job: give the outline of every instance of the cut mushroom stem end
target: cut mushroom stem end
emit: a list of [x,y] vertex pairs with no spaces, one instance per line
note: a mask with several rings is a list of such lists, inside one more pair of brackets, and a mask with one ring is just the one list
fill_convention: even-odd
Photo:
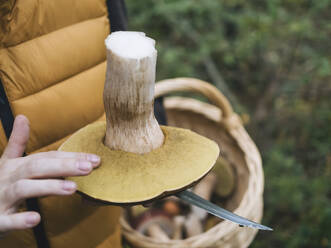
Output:
[[107,66],[106,79],[103,96],[107,123],[106,132],[104,143],[111,149],[124,151],[142,154],[147,153],[161,146],[164,140],[164,136],[154,116],[153,107],[154,101],[155,76],[157,52],[155,48],[155,41],[141,32],[126,32],[120,31],[110,34],[105,42],[107,49]]

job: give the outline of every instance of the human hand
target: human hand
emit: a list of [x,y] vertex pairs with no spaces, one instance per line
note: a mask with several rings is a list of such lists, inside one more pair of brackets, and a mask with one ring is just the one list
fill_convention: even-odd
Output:
[[76,153],[55,151],[39,153],[22,157],[29,137],[29,123],[27,118],[22,115],[18,115],[15,120],[12,133],[7,146],[0,160],[0,234],[11,230],[31,228],[40,223],[40,217],[39,213],[30,211],[17,213],[18,207],[26,198],[39,197],[50,195],[72,195],[76,190],[76,184],[73,182],[54,178],[73,176],[80,176],[89,174],[100,163],[100,159],[97,155],[90,154]]

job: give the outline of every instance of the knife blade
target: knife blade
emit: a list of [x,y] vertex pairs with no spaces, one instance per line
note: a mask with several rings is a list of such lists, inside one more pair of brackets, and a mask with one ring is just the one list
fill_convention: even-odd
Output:
[[218,206],[206,200],[194,193],[188,190],[186,190],[176,194],[177,197],[182,200],[188,203],[196,206],[201,208],[205,210],[209,213],[217,217],[227,220],[231,221],[240,225],[241,226],[246,226],[248,227],[262,230],[273,231],[273,229],[269,227],[260,224],[249,220],[233,213]]

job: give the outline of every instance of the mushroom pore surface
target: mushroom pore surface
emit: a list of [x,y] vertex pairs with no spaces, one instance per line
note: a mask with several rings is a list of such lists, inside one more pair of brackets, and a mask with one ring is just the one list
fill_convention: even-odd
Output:
[[74,177],[68,178],[76,182],[79,191],[95,199],[120,204],[130,204],[142,202],[173,192],[177,191],[192,184],[198,180],[211,170],[219,154],[219,149],[216,143],[204,137],[186,129],[162,126],[163,133],[165,134],[165,140],[162,146],[146,154],[138,154],[122,151],[114,151],[105,146],[102,141],[105,134],[105,122],[95,122],[97,123],[91,124],[77,132],[61,146],[60,150],[75,152],[82,152],[95,153],[101,157],[101,165],[88,176]]

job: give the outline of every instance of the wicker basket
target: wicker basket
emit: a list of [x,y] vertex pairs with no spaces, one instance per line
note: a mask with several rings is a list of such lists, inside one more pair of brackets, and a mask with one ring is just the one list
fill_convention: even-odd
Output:
[[[237,214],[257,222],[261,221],[263,209],[263,198],[264,179],[260,155],[254,143],[249,136],[242,125],[240,118],[235,114],[226,98],[213,86],[200,80],[189,78],[178,78],[161,81],[156,86],[156,97],[165,95],[170,93],[187,91],[199,93],[206,97],[214,106],[191,98],[183,97],[167,97],[165,100],[165,106],[169,125],[186,128],[190,129],[215,141],[219,144],[222,156],[226,158],[233,166],[237,178],[235,191],[228,200],[225,207]],[[167,242],[163,242],[143,235],[134,230],[129,224],[123,215],[121,221],[123,234],[128,241],[136,247],[163,248],[181,248],[188,247],[192,248],[211,247],[220,247],[224,248],[231,247],[248,247],[256,235],[257,231],[253,229],[245,227],[241,227],[229,221],[223,221],[204,233],[182,240],[171,240]]]

